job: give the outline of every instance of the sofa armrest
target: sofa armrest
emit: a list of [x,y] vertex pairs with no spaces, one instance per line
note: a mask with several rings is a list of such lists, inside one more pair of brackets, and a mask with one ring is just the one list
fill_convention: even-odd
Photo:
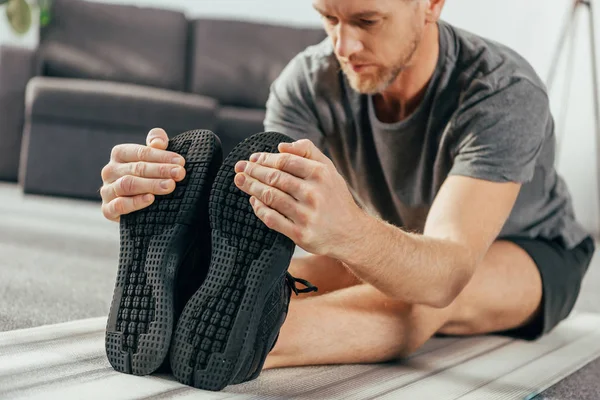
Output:
[[0,180],[17,181],[19,158],[24,120],[24,110],[26,86],[34,72],[33,68],[35,56],[35,51],[31,49],[4,45],[0,45],[0,165]]
[[186,130],[199,128],[213,130],[216,124],[216,116],[217,102],[213,99],[199,95],[125,83],[91,80],[43,77],[34,77],[27,86],[26,97],[26,122],[48,121],[77,124],[84,126],[101,125],[117,127],[125,127],[137,129],[146,129],[157,127],[174,130]]

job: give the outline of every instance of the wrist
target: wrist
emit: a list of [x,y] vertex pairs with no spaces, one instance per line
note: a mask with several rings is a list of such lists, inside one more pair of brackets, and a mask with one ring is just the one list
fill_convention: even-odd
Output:
[[373,237],[375,229],[376,219],[359,208],[356,215],[349,219],[349,223],[344,225],[339,234],[335,245],[330,248],[326,255],[350,265],[355,265],[360,262],[364,256],[367,240]]

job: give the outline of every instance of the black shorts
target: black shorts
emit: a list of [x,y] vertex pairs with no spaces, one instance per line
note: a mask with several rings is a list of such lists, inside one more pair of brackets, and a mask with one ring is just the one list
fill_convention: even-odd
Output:
[[551,331],[555,326],[569,315],[573,308],[579,294],[582,280],[589,266],[594,253],[595,247],[593,239],[589,236],[573,249],[567,249],[560,240],[533,239],[512,237],[503,237],[502,240],[507,240],[516,244],[525,250],[535,262],[541,275],[543,290],[541,312],[527,324],[522,327],[499,333],[509,336],[527,340],[534,340]]

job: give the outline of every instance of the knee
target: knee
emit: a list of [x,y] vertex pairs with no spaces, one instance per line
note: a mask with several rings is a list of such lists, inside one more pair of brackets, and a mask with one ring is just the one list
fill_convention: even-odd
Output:
[[409,305],[407,310],[402,313],[402,327],[403,325],[402,339],[396,353],[396,357],[401,359],[410,357],[417,351],[438,331],[439,327],[443,322],[441,319],[442,317],[440,312],[433,311],[428,307],[416,305]]
[[484,320],[479,316],[476,308],[458,304],[452,304],[453,309],[451,318],[448,319],[440,328],[437,332],[446,335],[468,335],[477,333],[481,328],[481,324]]
[[387,344],[383,346],[372,347],[368,349],[370,354],[371,362],[386,362],[407,359],[423,346],[430,337],[420,337],[409,332],[402,334],[399,332],[395,332],[401,337],[390,338],[384,341]]
[[408,342],[404,344],[402,348],[398,351],[396,358],[399,359],[405,359],[410,357],[411,356],[424,345],[426,341],[408,341]]
[[462,304],[458,303],[453,307],[450,318],[441,326],[438,332],[445,335],[460,336],[469,336],[483,334],[493,332],[502,329],[508,329],[512,328],[511,323],[514,319],[512,315],[509,311],[497,306],[484,307],[471,304]]

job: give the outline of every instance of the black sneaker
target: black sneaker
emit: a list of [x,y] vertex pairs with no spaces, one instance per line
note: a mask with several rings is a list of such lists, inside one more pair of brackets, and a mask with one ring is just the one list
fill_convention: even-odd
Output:
[[210,232],[207,209],[211,186],[222,161],[222,153],[219,139],[211,131],[195,130],[182,133],[169,141],[168,150],[182,155],[186,161],[185,165],[186,175],[171,194],[156,197],[154,203],[145,209],[120,217],[121,244],[118,273],[106,330],[105,347],[108,360],[116,371],[138,375],[149,374],[168,364],[168,352],[175,323],[186,302],[199,287],[206,276],[210,259]]
[[[286,272],[296,245],[288,238],[270,229],[256,217],[249,202],[249,196],[237,188],[234,183],[236,161],[247,160],[254,152],[276,152],[279,142],[292,142],[290,138],[278,133],[268,132],[254,135],[235,147],[224,162],[216,177],[209,204],[210,220],[212,231],[212,259],[206,280],[186,305],[175,330],[170,356],[173,373],[179,382],[198,388],[218,391],[228,385],[253,379],[259,375],[268,352],[272,349],[287,313],[291,290],[295,290],[295,280]],[[317,290],[312,286],[304,290]]]

